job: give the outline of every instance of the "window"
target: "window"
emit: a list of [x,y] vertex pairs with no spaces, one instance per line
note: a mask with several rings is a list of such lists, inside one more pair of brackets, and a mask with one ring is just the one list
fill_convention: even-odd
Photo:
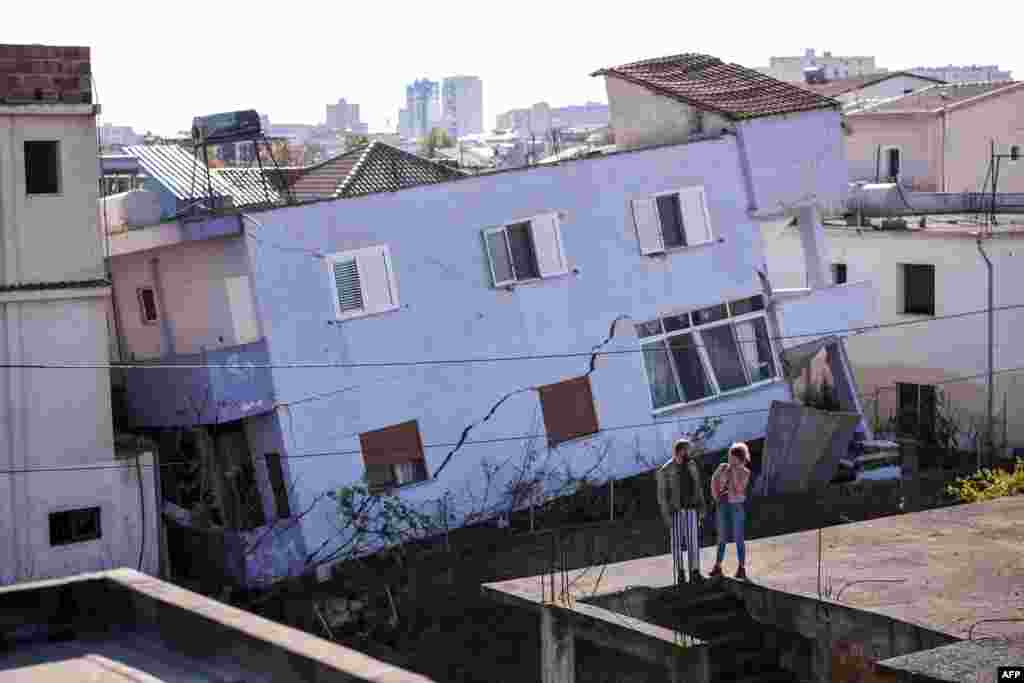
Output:
[[417,421],[413,420],[407,422],[377,430],[360,434],[360,443],[366,469],[366,476],[369,490],[373,493],[380,493],[392,488],[429,479]]
[[1011,145],[1009,155],[1009,162],[1014,163],[1018,161],[1020,157],[1020,145]]
[[397,309],[399,305],[397,287],[388,248],[385,244],[332,255],[328,257],[332,289],[334,293],[336,318],[347,319],[381,313]]
[[884,177],[890,181],[894,182],[899,179],[901,170],[901,153],[898,147],[888,147],[883,150],[883,156],[882,160],[884,171]]
[[589,377],[583,376],[558,383],[540,387],[539,391],[542,411],[547,432],[549,446],[556,446],[560,443],[595,433],[599,430],[595,405]]
[[58,194],[60,190],[60,181],[59,143],[55,141],[25,141],[24,146],[26,189],[28,195],[49,194]]
[[49,518],[50,546],[64,545],[98,539],[102,536],[100,511],[99,507],[86,508],[50,513]]
[[631,205],[641,253],[647,255],[662,253],[672,249],[697,246],[713,240],[704,187],[698,186],[633,201]]
[[902,267],[904,272],[904,314],[935,316],[935,267],[931,265],[904,264]]
[[567,270],[562,243],[559,220],[556,214],[545,214],[527,220],[484,230],[484,237],[493,283],[497,287],[564,274]]
[[847,264],[843,263],[833,263],[831,266],[833,283],[836,285],[845,284],[847,281]]
[[154,324],[159,319],[156,303],[155,293],[153,288],[145,287],[147,288],[138,288],[137,292],[143,324]]
[[275,453],[265,454],[265,459],[267,467],[269,480],[273,494],[278,518],[281,519],[289,518],[291,514],[287,488],[285,482],[282,463],[280,454]]
[[641,340],[645,369],[655,410],[686,404],[773,380],[777,377],[775,358],[768,331],[763,298],[759,295],[637,324],[636,331]]
[[897,383],[899,403],[898,407],[897,426],[900,434],[915,437],[927,442],[933,442],[935,438],[935,433],[937,409],[936,391],[934,386],[905,383]]

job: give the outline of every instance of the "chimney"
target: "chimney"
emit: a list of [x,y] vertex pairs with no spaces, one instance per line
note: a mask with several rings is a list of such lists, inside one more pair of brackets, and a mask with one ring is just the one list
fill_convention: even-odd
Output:
[[92,103],[91,82],[90,51],[88,47],[59,47],[35,45],[0,45],[0,100],[12,103],[43,102]]

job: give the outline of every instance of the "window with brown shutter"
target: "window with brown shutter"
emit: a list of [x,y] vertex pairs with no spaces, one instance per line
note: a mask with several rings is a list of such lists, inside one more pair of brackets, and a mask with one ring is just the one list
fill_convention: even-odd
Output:
[[592,393],[589,377],[584,376],[545,386],[539,388],[542,411],[547,432],[549,446],[555,446],[569,440],[596,433],[599,429],[595,405]]
[[360,443],[366,469],[367,486],[372,493],[379,493],[391,488],[427,480],[428,478],[422,442],[416,419],[407,422],[360,434]]

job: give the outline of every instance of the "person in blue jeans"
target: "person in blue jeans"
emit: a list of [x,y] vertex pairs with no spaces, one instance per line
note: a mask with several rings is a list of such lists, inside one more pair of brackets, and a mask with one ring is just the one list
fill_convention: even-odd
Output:
[[745,544],[744,539],[746,490],[750,477],[750,455],[748,446],[742,442],[737,442],[730,447],[727,462],[720,464],[711,478],[711,491],[716,504],[716,519],[718,535],[718,545],[716,563],[709,575],[713,577],[723,576],[722,566],[727,545],[730,539],[736,544],[738,567],[736,574],[736,579],[747,580],[745,568]]

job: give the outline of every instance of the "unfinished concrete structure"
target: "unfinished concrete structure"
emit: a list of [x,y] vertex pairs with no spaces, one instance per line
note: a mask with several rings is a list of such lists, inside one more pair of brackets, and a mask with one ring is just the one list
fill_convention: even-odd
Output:
[[218,683],[279,681],[429,683],[431,679],[376,661],[360,653],[229,606],[131,570],[121,569],[58,580],[25,584],[0,589],[0,640],[6,655],[0,662],[0,682],[88,681],[96,683],[111,681]]
[[[570,572],[564,579],[559,572],[485,585],[483,593],[503,603],[533,609],[539,616],[542,640],[542,678],[545,683],[564,683],[587,678],[587,661],[622,662],[625,677],[631,670],[650,669],[649,680],[725,681],[730,680],[976,680],[972,678],[944,678],[939,670],[950,657],[948,648],[984,648],[989,657],[959,660],[961,676],[992,675],[997,665],[1011,663],[1024,631],[1018,618],[1024,603],[1024,533],[1017,522],[1024,513],[1024,499],[1010,498],[987,503],[938,509],[748,542],[748,569],[755,582],[731,581],[674,587],[670,554]],[[592,648],[586,659],[576,654],[580,647]],[[708,562],[715,549],[705,548]],[[602,649],[615,657],[600,658]]]

